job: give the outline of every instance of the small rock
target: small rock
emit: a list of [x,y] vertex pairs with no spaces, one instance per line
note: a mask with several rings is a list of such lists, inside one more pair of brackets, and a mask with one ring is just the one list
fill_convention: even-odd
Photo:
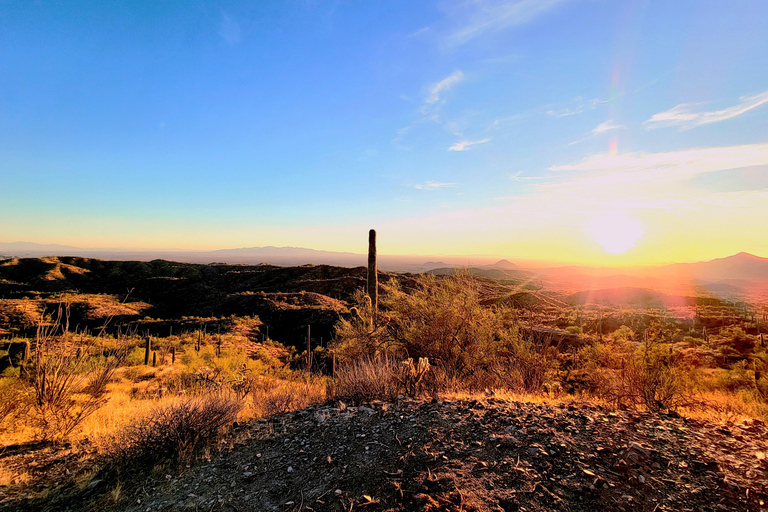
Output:
[[292,465],[291,467],[290,465],[287,469],[288,474],[289,473],[292,473],[293,471]]
[[335,496],[341,496],[342,494],[342,490],[340,489],[336,489],[334,492]]

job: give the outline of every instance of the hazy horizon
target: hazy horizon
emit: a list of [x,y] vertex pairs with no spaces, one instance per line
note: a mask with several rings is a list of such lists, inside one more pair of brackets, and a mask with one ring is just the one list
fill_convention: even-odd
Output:
[[[206,250],[195,250],[179,248],[160,249],[120,247],[113,248],[95,247],[80,247],[55,244],[41,244],[30,242],[0,242],[0,256],[6,251],[6,256],[53,257],[92,257],[106,259],[114,259],[181,258],[177,260],[200,263],[205,262],[206,257],[218,254],[223,254],[223,262],[246,263],[268,263],[288,258],[289,264],[313,263],[318,261],[344,265],[359,259],[356,265],[363,266],[367,264],[367,253],[362,250],[355,252],[326,251],[308,247],[286,246],[261,246],[222,248]],[[400,254],[379,251],[380,264],[391,268],[401,265],[415,266],[442,262],[455,267],[488,266],[505,260],[529,269],[572,266],[590,268],[630,268],[657,267],[682,263],[698,263],[729,258],[741,254],[746,254],[768,260],[768,256],[742,251],[706,259],[696,259],[688,261],[671,261],[645,265],[633,264],[592,264],[575,261],[515,258],[517,257],[500,254]],[[310,253],[315,259],[311,261],[301,259],[307,258]],[[259,255],[263,255],[263,261],[259,260]],[[58,249],[65,252],[56,253]]]
[[497,255],[505,259],[614,267],[705,261],[744,252],[768,256],[768,68],[762,64],[768,51],[768,4],[759,0],[737,2],[568,0],[395,1],[362,3],[205,1],[148,3],[26,2],[12,0],[1,4],[0,100],[0,240],[126,251],[207,251],[245,247],[305,247],[323,251],[364,253],[368,228],[377,228],[381,255]]

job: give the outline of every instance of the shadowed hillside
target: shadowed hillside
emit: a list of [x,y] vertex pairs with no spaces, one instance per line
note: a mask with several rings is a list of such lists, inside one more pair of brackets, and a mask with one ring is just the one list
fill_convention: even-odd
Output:
[[[138,322],[145,317],[167,321],[141,324],[140,330],[152,333],[162,328],[166,334],[176,320],[185,317],[218,318],[228,316],[258,316],[269,329],[271,338],[290,344],[297,344],[304,340],[307,325],[312,325],[313,335],[329,341],[334,326],[354,291],[365,286],[365,269],[308,265],[293,267],[262,265],[191,264],[157,260],[148,262],[130,261],[110,261],[73,257],[48,257],[11,259],[0,262],[0,296],[7,300],[30,299],[46,299],[45,307],[51,309],[61,302],[71,303],[72,323],[96,329],[112,316],[112,324]],[[31,332],[36,326],[33,319],[16,327]],[[396,275],[381,273],[380,279],[386,280]],[[12,317],[18,308],[8,307]],[[408,276],[397,276],[402,281],[408,281]]]

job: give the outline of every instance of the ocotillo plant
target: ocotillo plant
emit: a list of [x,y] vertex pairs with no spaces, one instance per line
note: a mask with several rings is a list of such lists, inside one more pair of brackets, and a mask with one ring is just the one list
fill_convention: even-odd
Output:
[[367,277],[367,293],[371,300],[372,313],[375,315],[377,311],[377,294],[378,290],[377,273],[377,266],[376,231],[372,228],[369,232],[368,270]]

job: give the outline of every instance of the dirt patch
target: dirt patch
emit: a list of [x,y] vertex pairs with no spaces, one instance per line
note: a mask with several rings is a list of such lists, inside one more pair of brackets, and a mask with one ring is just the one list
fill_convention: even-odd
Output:
[[[439,402],[405,401],[395,404],[375,403],[359,407],[322,406],[234,427],[221,452],[179,474],[171,472],[153,476],[114,505],[103,497],[88,507],[136,511],[157,510],[319,511],[356,510],[543,511],[547,510],[590,511],[609,506],[618,511],[629,510],[667,511],[768,510],[768,460],[768,428],[760,421],[723,425],[675,417],[609,410],[590,404],[541,405],[492,398]],[[10,509],[46,508],[43,502],[16,502],[6,492],[2,505]],[[86,505],[72,501],[70,510],[82,510]]]

